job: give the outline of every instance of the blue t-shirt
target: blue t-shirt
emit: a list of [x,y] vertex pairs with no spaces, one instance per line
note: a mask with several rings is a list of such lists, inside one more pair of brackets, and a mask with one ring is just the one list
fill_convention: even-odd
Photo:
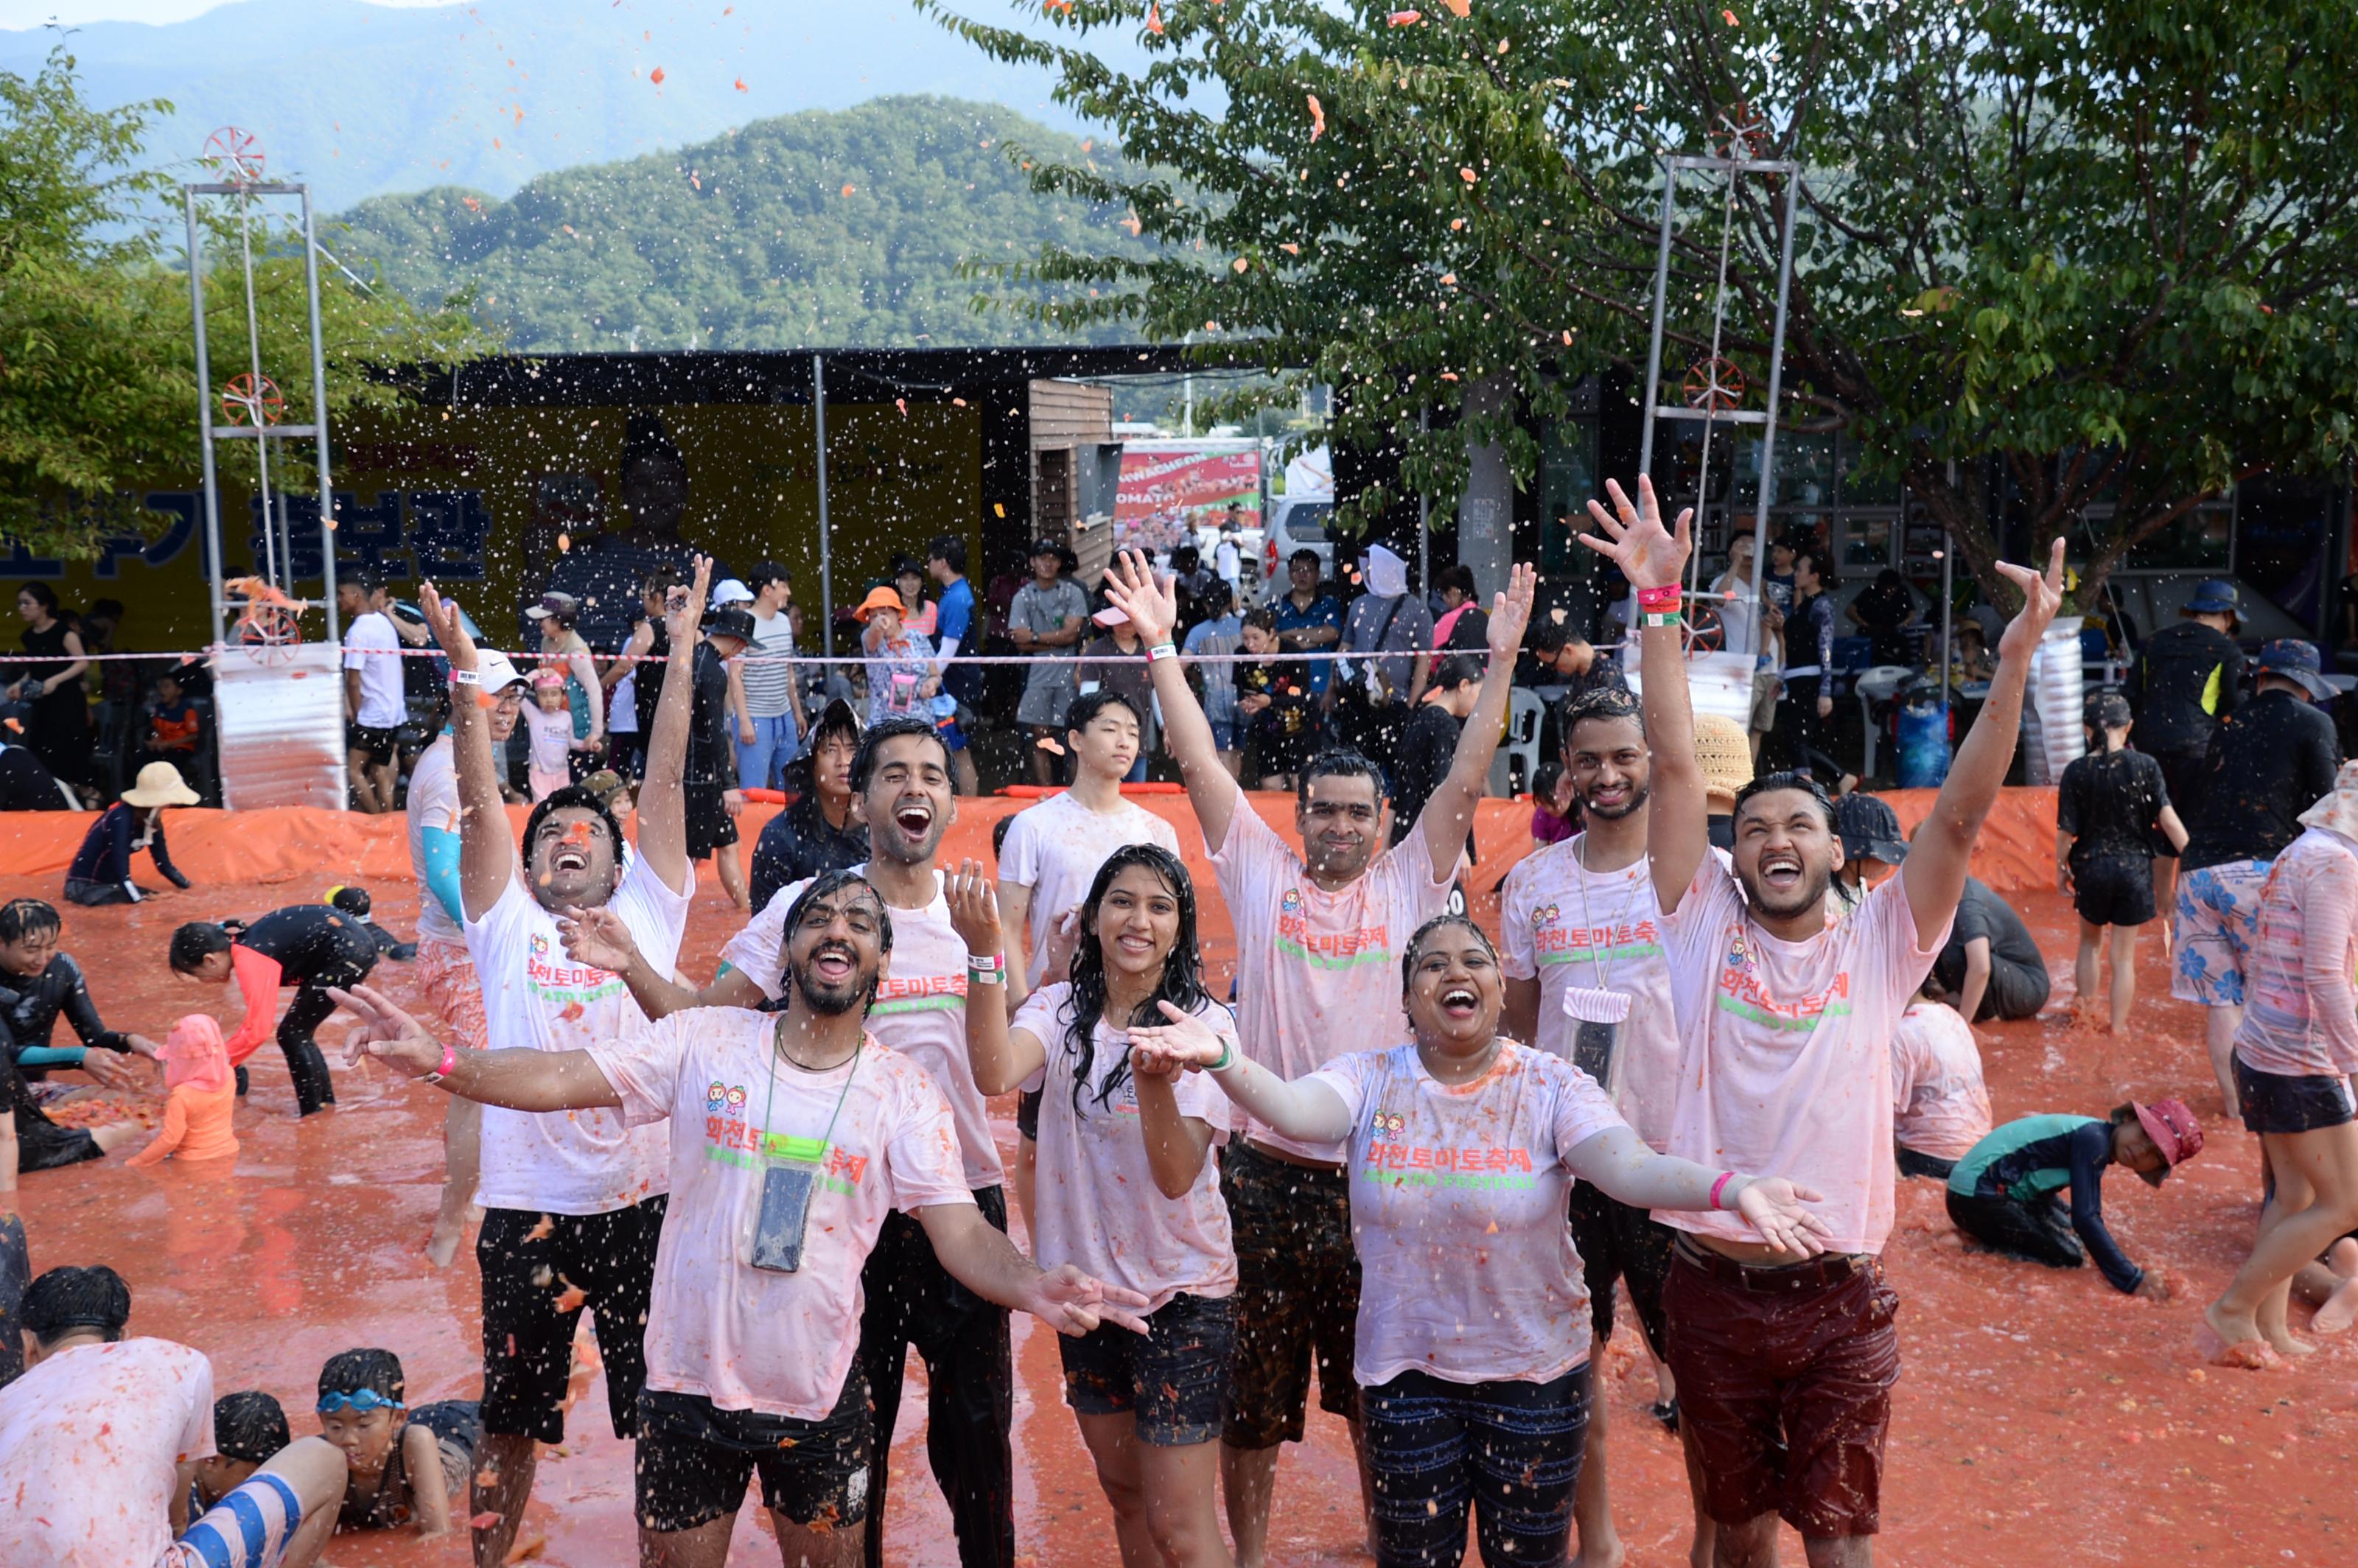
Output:
[[[962,576],[941,590],[937,603],[936,630],[938,637],[958,639],[960,654],[971,656],[980,654],[979,641],[971,635],[974,617],[974,594],[968,580]],[[944,675],[944,690],[950,696],[971,706],[980,699],[984,674],[981,666],[953,661]]]
[[[1275,626],[1279,633],[1327,626],[1340,634],[1344,622],[1343,611],[1336,598],[1321,592],[1306,609],[1298,606],[1289,592],[1274,600]],[[1305,661],[1314,695],[1324,695],[1335,665],[1331,657]],[[1330,644],[1315,652],[1332,654],[1336,644]]]

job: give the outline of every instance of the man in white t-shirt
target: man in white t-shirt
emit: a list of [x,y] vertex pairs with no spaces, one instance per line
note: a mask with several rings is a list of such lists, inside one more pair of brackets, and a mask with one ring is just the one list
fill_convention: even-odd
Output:
[[[1528,856],[1509,871],[1501,892],[1501,968],[1506,979],[1504,1033],[1572,1062],[1605,1087],[1623,1119],[1657,1152],[1667,1149],[1681,1050],[1658,903],[1646,859],[1650,762],[1640,710],[1627,688],[1613,685],[1575,693],[1559,709],[1561,759],[1585,821],[1582,834]],[[1614,1332],[1616,1282],[1626,1283],[1647,1344],[1658,1361],[1666,1355],[1667,1336],[1661,1303],[1675,1233],[1641,1207],[1627,1205],[1584,1181],[1571,1194],[1570,1220],[1589,1299],[1594,1341],[1602,1346]],[[1608,1499],[1606,1400],[1593,1400],[1574,1508],[1582,1561],[1607,1563],[1623,1555]],[[1714,1528],[1699,1499],[1692,1561],[1710,1561]]]
[[[1004,929],[1027,943],[1023,984],[1012,993],[1017,1003],[1044,982],[1055,931],[1065,917],[1079,909],[1107,857],[1126,845],[1152,842],[1179,856],[1178,836],[1166,821],[1123,797],[1120,789],[1141,751],[1141,719],[1128,699],[1103,687],[1077,697],[1067,712],[1065,745],[1075,763],[1072,786],[1012,816],[998,858],[999,898]],[[1019,1161],[1015,1177],[1020,1206],[1032,1228],[1032,1181],[1035,1159],[1040,1091],[1024,1093],[1018,1106]]]
[[739,788],[776,788],[786,765],[795,755],[806,726],[789,658],[795,653],[790,613],[791,577],[785,567],[765,560],[750,569],[744,583],[752,595],[746,607],[753,621],[753,638],[732,668],[742,704],[733,718]]
[[1811,779],[1788,773],[1754,780],[1736,796],[1732,868],[1711,854],[1680,622],[1681,584],[1691,546],[1691,513],[1666,530],[1650,481],[1641,476],[1638,503],[1611,483],[1614,510],[1588,503],[1601,535],[1583,541],[1617,564],[1637,592],[1650,768],[1649,850],[1682,1052],[1667,1152],[1733,1170],[1773,1169],[1823,1196],[1812,1204],[1829,1228],[1828,1256],[1790,1265],[1718,1216],[1660,1210],[1655,1217],[1681,1231],[1664,1290],[1682,1438],[1717,1530],[1716,1562],[1744,1565],[1772,1561],[1779,1516],[1801,1533],[1815,1568],[1871,1563],[1891,1388],[1898,1378],[1897,1297],[1884,1283],[1880,1257],[1894,1217],[1891,1044],[1903,1011],[1938,957],[1963,892],[1972,846],[2012,760],[2028,661],[2060,602],[2064,541],[2057,539],[2045,575],[2001,563],[2026,604],[2006,633],[1991,692],[1902,868],[1831,926],[1826,898],[1844,855],[1830,800]]
[[[465,943],[460,866],[463,816],[458,786],[454,732],[447,724],[440,735],[420,753],[412,772],[406,808],[409,853],[420,895],[416,963],[418,984],[462,1049],[485,1049],[488,1043],[481,989]],[[478,1168],[479,1110],[471,1102],[453,1098],[446,1122],[446,1178],[441,1205],[428,1241],[427,1255],[436,1268],[447,1267],[454,1255],[473,1203]],[[495,757],[512,735],[526,701],[527,683],[503,654],[490,650],[480,654],[478,692],[494,700],[485,712]]]
[[[492,752],[493,708],[481,707],[485,665],[455,606],[426,584],[422,608],[451,666],[450,722],[460,803],[461,929],[480,986],[492,1049],[563,1054],[645,1025],[620,976],[565,957],[557,912],[601,907],[628,924],[639,945],[667,968],[675,962],[695,881],[687,855],[683,784],[693,685],[688,676],[710,568],[701,560],[693,589],[676,589],[669,602],[670,655],[638,800],[637,853],[626,855],[622,827],[594,792],[571,784],[537,802],[525,823],[522,867],[499,794]],[[477,1197],[486,1211],[476,1249],[482,1281],[483,1447],[469,1514],[497,1513],[497,1521],[472,1535],[478,1565],[503,1563],[530,1494],[539,1443],[561,1443],[575,1331],[584,1305],[593,1314],[616,1436],[633,1437],[645,1365],[643,1345],[668,1182],[663,1130],[600,1108],[539,1116],[503,1108],[481,1114]]]
[[399,636],[386,610],[386,591],[372,574],[361,573],[342,579],[338,588],[340,611],[346,619],[342,641],[349,772],[357,807],[365,814],[382,814],[393,809],[397,773],[397,731],[407,717]]
[[1043,1273],[975,1206],[958,1119],[925,1066],[866,1031],[871,1008],[884,1005],[903,954],[889,903],[858,873],[832,871],[771,903],[784,940],[752,977],[784,1003],[775,1015],[741,1008],[693,1008],[562,1053],[509,1050],[457,1057],[373,990],[353,997],[363,1048],[403,1071],[428,1076],[456,1094],[542,1114],[602,1108],[668,1133],[668,1180],[676,1203],[656,1269],[648,1334],[646,1386],[635,1470],[642,1563],[719,1565],[752,1476],[759,1475],[784,1562],[838,1568],[859,1563],[866,1544],[860,1526],[882,1514],[889,1450],[868,1408],[863,1300],[888,1221],[917,1225],[935,1266],[993,1311],[1026,1310],[1063,1334],[1086,1334],[1106,1320],[1141,1331],[1145,1297],[1065,1267]]
[[202,1352],[165,1339],[122,1337],[132,1307],[129,1289],[114,1270],[103,1266],[54,1268],[30,1282],[21,1306],[27,1368],[0,1393],[0,1498],[6,1498],[6,1523],[0,1527],[0,1568],[304,1568],[333,1531],[349,1470],[341,1451],[319,1436],[301,1439],[282,1449],[175,1539],[171,1523],[173,1500],[186,1495],[199,1462],[216,1454],[212,1368]]
[[[1223,763],[1214,734],[1170,643],[1177,605],[1170,579],[1156,580],[1142,556],[1128,551],[1108,577],[1107,598],[1129,615],[1149,649],[1149,668],[1165,719],[1166,750],[1179,762],[1237,935],[1238,1036],[1248,1057],[1292,1080],[1344,1053],[1409,1039],[1396,967],[1416,928],[1444,910],[1505,719],[1516,653],[1529,618],[1535,579],[1528,566],[1516,568],[1511,592],[1498,597],[1489,624],[1489,669],[1446,776],[1432,794],[1413,832],[1387,850],[1380,768],[1356,752],[1325,752],[1299,774],[1295,824],[1307,853],[1300,856],[1259,817]],[[1323,1407],[1359,1427],[1352,1356],[1359,1288],[1340,1145],[1301,1143],[1249,1119],[1223,1156],[1223,1181],[1239,1265],[1230,1407],[1222,1433],[1224,1496],[1240,1568],[1262,1563],[1279,1445],[1301,1440],[1314,1351]]]
[[[867,827],[871,855],[856,871],[883,902],[894,938],[891,974],[881,982],[869,1020],[878,1043],[920,1067],[949,1107],[968,1198],[991,1227],[1007,1227],[1003,1173],[966,1044],[968,952],[951,922],[936,857],[956,813],[950,755],[939,731],[923,719],[890,719],[867,730],[852,767],[853,812]],[[963,1564],[1007,1565],[1013,1560],[1012,1368],[1008,1314],[959,1285],[917,1220],[883,1218],[866,1268],[860,1350],[879,1454],[889,1451],[896,1424],[907,1348],[914,1346],[927,1368],[928,1452],[949,1508]],[[785,886],[724,949],[722,970],[700,994],[675,982],[611,914],[584,913],[565,933],[569,956],[620,973],[649,1016],[660,1019],[698,1007],[755,1007],[782,1000],[791,907],[823,878]],[[882,1563],[886,1478],[881,1465],[868,1484],[867,1561]],[[1006,1005],[999,992],[987,991],[991,1005]]]

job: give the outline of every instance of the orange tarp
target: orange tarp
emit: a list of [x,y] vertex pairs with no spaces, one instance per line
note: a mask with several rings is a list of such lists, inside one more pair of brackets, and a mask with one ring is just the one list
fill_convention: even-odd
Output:
[[[287,807],[234,813],[205,809],[171,809],[165,824],[174,862],[197,883],[276,880],[321,870],[364,882],[410,878],[405,818]],[[2051,787],[2002,791],[1976,846],[1973,872],[1999,892],[2051,886],[2055,800]],[[11,813],[0,820],[0,864],[12,873],[61,877],[94,816],[88,813]],[[1485,800],[1476,820],[1477,863],[1469,881],[1470,893],[1491,893],[1529,844],[1530,805],[1508,800]],[[945,841],[944,859],[990,862],[990,831],[995,821],[1032,804],[1030,800],[994,796],[961,801],[959,817]],[[1152,795],[1137,803],[1173,823],[1198,886],[1211,887],[1211,872],[1191,807],[1184,795]],[[1247,799],[1289,842],[1295,842],[1292,795],[1251,791]],[[1909,790],[1884,795],[1909,832],[1929,813],[1936,791]],[[780,807],[751,804],[738,820],[747,856],[762,827]],[[525,808],[509,807],[509,816],[520,831]],[[134,871],[144,882],[156,880],[140,862]]]

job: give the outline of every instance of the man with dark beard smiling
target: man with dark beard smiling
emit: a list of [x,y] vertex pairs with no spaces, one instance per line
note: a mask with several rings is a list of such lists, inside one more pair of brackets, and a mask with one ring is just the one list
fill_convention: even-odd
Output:
[[1894,1219],[1890,1045],[1901,1013],[1938,957],[1963,892],[1972,846],[2012,760],[2029,658],[2060,604],[2064,541],[2056,539],[2045,575],[2001,562],[2026,603],[2004,634],[1991,692],[1902,868],[1830,927],[1826,894],[1844,855],[1825,792],[1801,774],[1758,778],[1736,796],[1732,870],[1711,854],[1680,621],[1692,513],[1666,530],[1650,481],[1639,478],[1640,503],[1608,483],[1615,507],[1588,503],[1600,534],[1583,542],[1617,563],[1638,592],[1647,734],[1653,745],[1648,845],[1682,1045],[1668,1152],[1725,1168],[1776,1170],[1815,1193],[1830,1234],[1826,1257],[1791,1264],[1715,1216],[1658,1211],[1680,1234],[1663,1291],[1671,1363],[1679,1381],[1681,1433],[1716,1532],[1714,1561],[1724,1568],[1773,1564],[1779,1516],[1801,1533],[1812,1568],[1846,1568],[1871,1563],[1892,1387],[1898,1377],[1897,1297],[1884,1282],[1879,1256]]
[[361,1021],[352,1047],[467,1098],[530,1113],[616,1108],[634,1126],[666,1123],[673,1208],[655,1271],[636,1470],[641,1561],[687,1568],[720,1568],[750,1477],[758,1473],[784,1562],[849,1568],[863,1550],[857,1525],[883,1504],[878,1476],[890,1460],[873,1428],[860,1347],[863,1271],[893,1209],[912,1217],[946,1276],[999,1308],[1030,1311],[1060,1333],[1086,1334],[1106,1320],[1139,1330],[1145,1298],[1065,1267],[1044,1273],[976,1210],[962,1165],[951,1108],[923,1067],[867,1033],[867,1012],[890,984],[894,924],[876,888],[853,872],[829,872],[779,902],[784,952],[760,972],[784,1002],[775,1015],[741,1008],[690,1008],[581,1050],[450,1054],[416,1022],[370,988],[338,997]]
[[[1003,1174],[965,1044],[965,1009],[970,978],[989,1005],[1004,1006],[1006,968],[970,971],[966,944],[954,928],[936,861],[942,838],[957,815],[951,758],[937,730],[924,719],[891,719],[868,730],[851,767],[852,813],[867,830],[871,858],[854,871],[880,895],[896,934],[892,975],[882,982],[871,1014],[877,1040],[921,1067],[950,1106],[970,1200],[991,1226],[1006,1228]],[[907,1346],[914,1345],[926,1363],[928,1387],[928,1451],[968,1568],[1006,1568],[1013,1562],[1011,1352],[1007,1312],[957,1283],[917,1220],[887,1216],[866,1268],[860,1355],[873,1407],[876,1452],[888,1453],[895,1426]],[[789,909],[815,882],[784,888],[726,947],[721,972],[699,993],[669,979],[668,966],[647,962],[611,914],[587,911],[565,934],[574,960],[615,969],[652,1018],[698,1007],[751,1008],[783,998],[781,956],[789,946]],[[870,1480],[867,1562],[881,1564],[886,1476],[882,1464]]]

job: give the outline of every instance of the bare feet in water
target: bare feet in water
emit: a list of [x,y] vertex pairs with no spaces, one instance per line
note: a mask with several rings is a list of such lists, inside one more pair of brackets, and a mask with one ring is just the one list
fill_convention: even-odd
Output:
[[2232,1369],[2266,1370],[2282,1367],[2281,1359],[2267,1341],[2259,1337],[2255,1325],[2247,1317],[2239,1324],[2223,1321],[2215,1303],[2205,1310],[2203,1323],[2197,1328],[2194,1340],[2196,1351],[2210,1365]]

